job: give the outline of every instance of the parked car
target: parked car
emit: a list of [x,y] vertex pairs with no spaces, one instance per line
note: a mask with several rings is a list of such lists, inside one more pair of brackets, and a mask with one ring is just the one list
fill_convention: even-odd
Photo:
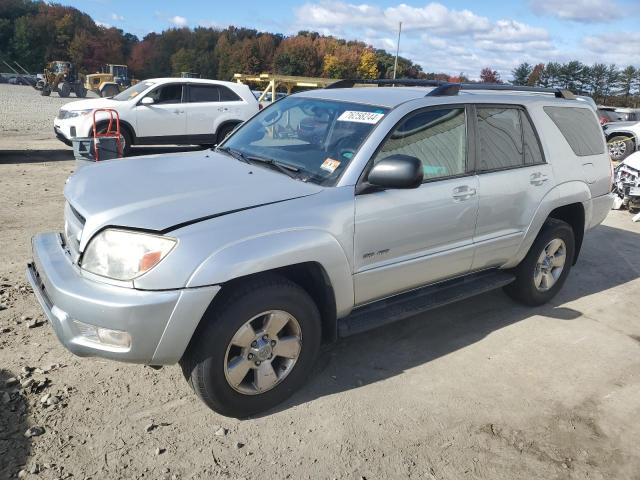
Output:
[[[181,144],[197,144],[212,145],[222,140],[239,124],[258,112],[258,103],[247,85],[237,83],[193,78],[160,78],[142,81],[112,97],[77,101],[64,104],[54,122],[54,130],[59,139],[70,146],[74,137],[87,137],[92,135],[93,111],[100,108],[114,109],[119,113],[124,144],[123,148],[126,155],[132,145]],[[107,129],[108,121],[106,114],[99,114],[97,128],[100,133]]]
[[465,86],[447,84],[431,88],[344,88],[307,91],[282,99],[244,123],[214,150],[104,162],[81,169],[65,184],[65,232],[39,234],[32,239],[33,259],[26,272],[35,294],[62,344],[76,354],[158,366],[178,363],[196,394],[211,408],[228,416],[243,417],[272,408],[296,391],[310,375],[321,344],[407,318],[421,312],[500,287],[519,302],[533,306],[548,302],[559,292],[578,258],[584,235],[604,219],[612,206],[612,169],[597,116],[591,107],[559,91],[558,96],[487,91],[468,94]]
[[604,125],[608,123],[622,121],[622,116],[616,113],[616,107],[597,106],[597,112],[599,119],[601,125]]
[[640,122],[640,109],[634,108],[617,108],[615,111],[619,117],[621,121],[625,121]]
[[627,121],[625,122],[618,122],[606,124],[603,128],[607,143],[610,156],[613,161],[622,161],[634,152],[638,150],[640,135],[640,121]]

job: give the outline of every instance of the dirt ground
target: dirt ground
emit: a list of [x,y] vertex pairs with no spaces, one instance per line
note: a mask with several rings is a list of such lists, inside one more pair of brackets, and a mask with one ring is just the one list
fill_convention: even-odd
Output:
[[640,224],[634,224],[628,211],[612,212],[605,223],[586,238],[581,259],[560,295],[550,305],[531,309],[516,304],[497,291],[325,347],[318,366],[305,387],[284,405],[258,418],[241,421],[220,417],[196,400],[176,366],[156,371],[148,367],[75,357],[62,348],[44,319],[23,275],[30,254],[28,241],[35,232],[61,230],[64,182],[74,168],[73,161],[53,160],[69,153],[0,154],[0,303],[6,308],[0,312],[0,479],[15,478],[22,469],[24,478],[120,479],[303,478],[372,479],[409,478],[432,479],[640,479],[640,319]]

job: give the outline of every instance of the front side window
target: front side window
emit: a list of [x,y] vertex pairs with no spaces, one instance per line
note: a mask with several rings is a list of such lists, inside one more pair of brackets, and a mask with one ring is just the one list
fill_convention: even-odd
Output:
[[514,108],[500,107],[478,107],[477,111],[478,163],[479,171],[489,171],[522,166],[524,162],[524,151],[522,135],[522,129],[519,110]]
[[385,142],[374,159],[374,163],[389,156],[397,154],[409,155],[422,160],[425,181],[464,174],[466,170],[467,149],[465,112],[463,108],[447,108],[427,110],[408,117],[399,124]]
[[294,171],[298,179],[328,186],[334,186],[340,175],[347,167],[370,133],[389,110],[382,107],[354,103],[299,97],[287,97],[266,108],[244,124],[220,146],[224,149],[232,149],[243,154],[250,162],[253,157],[256,164],[266,165],[264,160],[271,160],[287,166]]
[[149,93],[147,96],[153,98],[155,104],[172,104],[181,103],[182,95],[182,84],[168,84],[160,87]]

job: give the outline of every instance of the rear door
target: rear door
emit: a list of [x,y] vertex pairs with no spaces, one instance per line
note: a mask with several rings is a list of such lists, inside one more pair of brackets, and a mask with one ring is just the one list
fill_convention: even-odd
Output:
[[476,169],[479,188],[479,209],[474,239],[476,248],[472,270],[501,266],[515,254],[543,198],[554,184],[552,168],[545,161],[537,134],[524,108],[510,105],[476,105],[473,117],[476,140]]
[[356,305],[468,272],[472,264],[473,252],[472,242],[478,208],[477,179],[468,169],[467,155],[468,149],[465,107],[461,105],[434,107],[414,112],[401,121],[382,144],[372,163],[394,154],[404,154],[419,158],[423,162],[424,182],[419,188],[406,190],[390,189],[356,195],[354,254],[355,273],[354,278]]
[[183,104],[184,88],[184,83],[177,82],[158,86],[144,96],[154,98],[154,103],[149,105],[142,105],[140,100],[135,108],[136,116],[136,133],[139,143],[155,144],[187,143],[187,122]]
[[201,83],[190,83],[188,101],[185,105],[187,120],[187,129],[192,143],[197,144],[201,143],[205,144],[218,142],[216,135],[219,128],[223,123],[231,121],[237,122],[244,120],[243,108],[246,106],[244,101],[234,92],[226,86]]

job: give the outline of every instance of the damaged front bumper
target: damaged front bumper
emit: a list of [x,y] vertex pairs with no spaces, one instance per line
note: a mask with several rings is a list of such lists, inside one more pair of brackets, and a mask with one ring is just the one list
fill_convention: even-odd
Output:
[[126,362],[159,365],[176,363],[181,357],[202,316],[221,287],[215,286],[198,288],[160,291],[146,291],[100,283],[84,277],[65,249],[62,235],[55,233],[37,234],[32,240],[33,262],[28,265],[26,275],[36,297],[61,343],[74,354],[81,356],[97,356]]

